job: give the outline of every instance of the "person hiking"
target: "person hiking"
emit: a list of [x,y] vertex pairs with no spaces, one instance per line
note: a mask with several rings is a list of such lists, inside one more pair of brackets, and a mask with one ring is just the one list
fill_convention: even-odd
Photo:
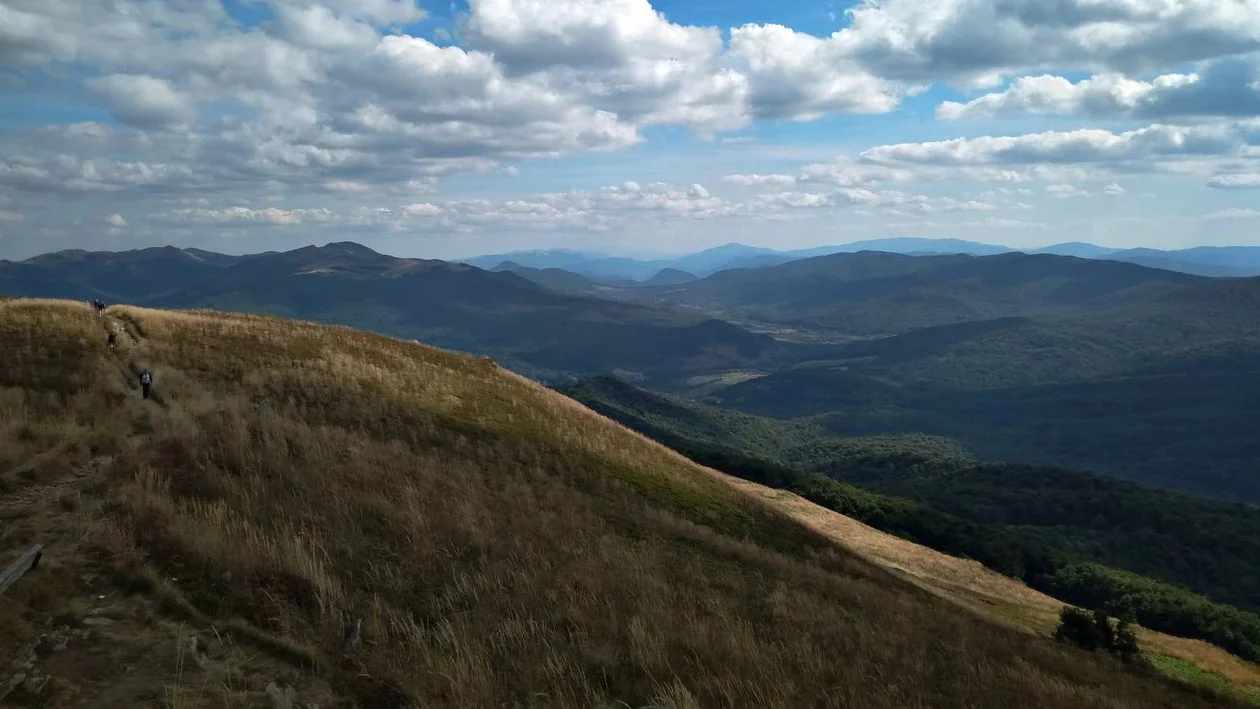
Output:
[[146,369],[140,373],[140,381],[142,389],[143,397],[146,400],[150,398],[150,393],[152,381],[152,374]]
[[108,346],[111,351],[116,349],[117,337],[117,333],[112,330],[108,334]]

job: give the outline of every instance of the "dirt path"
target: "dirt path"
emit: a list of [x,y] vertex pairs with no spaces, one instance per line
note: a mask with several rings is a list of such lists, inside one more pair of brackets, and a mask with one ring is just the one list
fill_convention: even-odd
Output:
[[[17,493],[0,500],[0,518],[7,518],[22,508],[51,505],[63,497],[65,493],[80,489],[101,477],[103,473],[113,462],[113,456],[99,456],[89,460],[85,464],[70,470],[63,476],[49,483],[36,484]],[[61,446],[48,452],[53,455],[61,451]]]

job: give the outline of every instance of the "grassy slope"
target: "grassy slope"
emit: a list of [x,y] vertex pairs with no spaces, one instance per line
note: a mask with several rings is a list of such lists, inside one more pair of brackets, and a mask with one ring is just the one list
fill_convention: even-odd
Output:
[[1260,555],[1260,513],[1254,507],[1197,498],[1069,470],[978,463],[950,440],[925,436],[836,438],[807,422],[769,419],[645,391],[609,378],[596,378],[560,388],[566,393],[617,420],[662,442],[690,447],[707,446],[823,473],[866,489],[922,503],[952,515],[1017,535],[1019,539],[1046,543],[1081,559],[1088,559],[1188,588],[1215,600],[1250,610],[1260,609],[1260,588],[1255,561]]
[[[58,653],[41,643],[33,669],[54,678],[38,690],[62,706],[254,706],[267,695],[290,691],[321,706],[534,706],[594,706],[611,700],[679,707],[746,706],[1192,707],[1226,703],[1029,635],[991,625],[884,573],[721,476],[695,466],[564,398],[479,360],[353,331],[257,317],[112,308],[109,321],[127,328],[119,354],[107,352],[101,326],[85,306],[54,302],[0,302],[0,337],[8,349],[0,367],[0,472],[6,560],[31,541],[48,545],[47,561],[0,603],[0,648],[18,647],[51,622],[70,642]],[[364,619],[363,645],[350,657],[340,652],[342,628],[353,618]],[[142,403],[132,382],[139,367],[153,369],[157,399]],[[84,607],[88,592],[106,606]]]

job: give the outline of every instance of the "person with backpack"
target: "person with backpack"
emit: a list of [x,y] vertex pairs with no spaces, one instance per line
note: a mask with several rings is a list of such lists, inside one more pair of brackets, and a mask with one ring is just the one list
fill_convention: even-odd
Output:
[[140,382],[142,389],[143,398],[147,400],[150,398],[150,393],[152,382],[152,375],[147,368],[140,373]]

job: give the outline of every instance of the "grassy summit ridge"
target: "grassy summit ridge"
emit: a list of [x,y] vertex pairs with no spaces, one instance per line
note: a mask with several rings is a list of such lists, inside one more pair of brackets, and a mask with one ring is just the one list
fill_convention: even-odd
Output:
[[[592,707],[618,702],[676,707],[743,706],[1200,707],[1230,702],[984,621],[859,559],[722,477],[490,362],[351,330],[254,316],[112,308],[106,323],[126,329],[118,353],[107,351],[102,323],[80,303],[0,301],[0,475],[5,563],[28,543],[45,543],[48,560],[0,603],[0,653],[23,646],[52,621],[82,638],[35,664],[54,681],[43,686],[58,706],[252,706],[286,690],[321,706]],[[134,376],[143,367],[154,372],[156,400],[140,401]],[[351,655],[343,652],[343,632],[356,619],[363,619],[362,643]],[[172,619],[179,619],[178,651],[154,640],[172,636]],[[89,593],[107,606],[83,609]]]

